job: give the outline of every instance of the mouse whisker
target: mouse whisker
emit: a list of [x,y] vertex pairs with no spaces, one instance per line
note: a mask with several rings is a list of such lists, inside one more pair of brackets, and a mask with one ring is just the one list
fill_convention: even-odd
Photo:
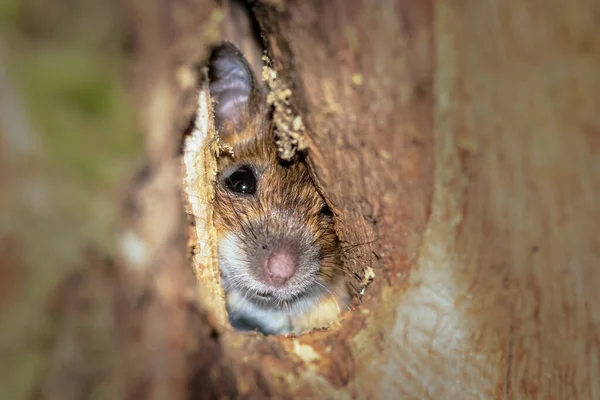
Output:
[[344,250],[352,250],[357,248],[361,246],[366,246],[364,245],[372,244],[378,241],[378,239],[374,239],[369,241],[360,243],[354,243],[352,244],[344,242],[340,242],[340,247]]
[[316,280],[315,279],[315,284],[316,284],[322,288],[330,294],[333,295],[333,293],[327,286],[320,282]]
[[[243,214],[240,214],[237,209],[232,198],[232,196],[227,193],[226,197],[229,201],[230,206],[234,213],[237,218],[236,220],[239,224],[240,227],[242,231],[243,232],[247,234],[249,232],[256,242],[258,240],[247,215]],[[243,219],[240,215],[245,215],[248,223],[248,227],[243,223]]]

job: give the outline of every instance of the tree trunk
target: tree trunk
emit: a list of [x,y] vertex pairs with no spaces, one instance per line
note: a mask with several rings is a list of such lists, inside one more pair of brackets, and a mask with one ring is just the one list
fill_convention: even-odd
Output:
[[[0,224],[0,398],[301,398],[600,398],[600,116],[600,42],[596,33],[600,4],[591,0],[577,0],[562,8],[557,0],[375,1],[263,0],[252,4],[251,12],[261,30],[279,84],[290,89],[289,108],[304,121],[304,131],[280,137],[290,151],[305,149],[314,179],[334,211],[350,282],[356,290],[355,307],[333,326],[296,337],[236,333],[227,324],[214,258],[210,218],[212,150],[210,105],[205,92],[197,93],[200,66],[223,33],[231,32],[232,15],[210,0],[131,0],[123,7],[120,2],[62,1],[50,9],[41,1],[31,0],[7,10],[0,59],[0,190],[3,214]],[[186,260],[184,208],[195,216],[193,260]],[[126,99],[132,100],[145,145],[141,162],[135,131],[127,117]],[[184,144],[185,170],[180,171],[179,152],[185,129],[201,142]]]

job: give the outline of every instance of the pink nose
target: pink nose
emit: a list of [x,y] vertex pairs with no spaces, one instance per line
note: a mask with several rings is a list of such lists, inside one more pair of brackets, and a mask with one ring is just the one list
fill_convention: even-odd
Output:
[[268,279],[272,282],[280,285],[284,283],[293,276],[296,270],[296,261],[294,256],[290,252],[282,250],[277,250],[268,257],[265,263],[265,272]]

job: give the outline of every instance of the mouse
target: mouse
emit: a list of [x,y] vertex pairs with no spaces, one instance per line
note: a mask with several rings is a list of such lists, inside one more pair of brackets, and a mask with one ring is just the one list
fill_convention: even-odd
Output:
[[340,242],[335,230],[333,213],[314,183],[304,158],[300,153],[293,161],[283,161],[278,157],[271,108],[266,102],[265,87],[256,78],[244,56],[233,43],[225,42],[212,51],[208,64],[208,86],[213,105],[215,127],[220,142],[227,150],[221,151],[217,159],[217,176],[215,181],[214,222],[217,234],[217,252],[229,321],[233,328],[243,331],[258,331],[264,334],[301,334],[314,328],[326,326],[339,319],[342,312],[348,309],[350,302],[349,291],[345,281]]

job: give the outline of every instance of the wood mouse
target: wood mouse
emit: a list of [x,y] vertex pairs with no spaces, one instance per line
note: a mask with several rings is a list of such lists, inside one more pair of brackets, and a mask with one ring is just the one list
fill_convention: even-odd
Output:
[[226,42],[214,50],[209,61],[209,89],[214,108],[215,124],[220,140],[233,151],[223,151],[218,160],[218,172],[215,195],[215,224],[218,236],[218,258],[225,292],[230,323],[238,330],[257,330],[266,334],[299,334],[337,320],[341,312],[349,307],[350,297],[344,278],[340,244],[334,229],[333,215],[315,186],[304,161],[284,162],[277,155],[273,125],[262,87],[242,54],[233,44]]

